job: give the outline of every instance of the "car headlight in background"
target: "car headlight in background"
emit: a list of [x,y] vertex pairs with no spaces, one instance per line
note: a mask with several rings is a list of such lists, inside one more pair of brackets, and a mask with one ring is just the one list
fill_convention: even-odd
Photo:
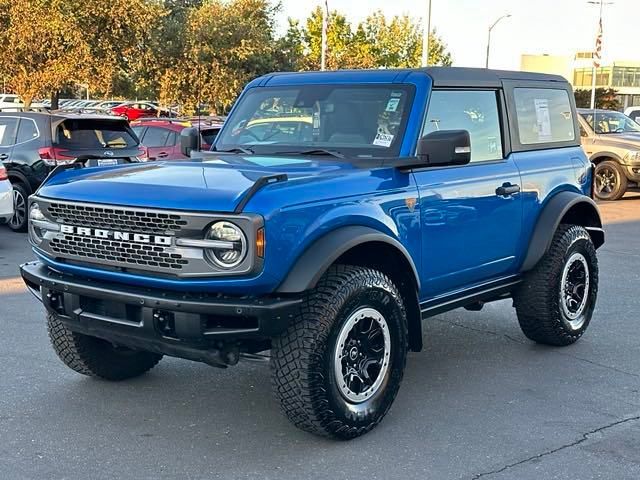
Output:
[[208,259],[221,268],[228,269],[232,268],[240,264],[244,259],[247,253],[247,239],[241,228],[229,221],[219,221],[210,226],[204,238],[211,241],[219,242],[218,246],[213,246],[206,249],[205,254]]

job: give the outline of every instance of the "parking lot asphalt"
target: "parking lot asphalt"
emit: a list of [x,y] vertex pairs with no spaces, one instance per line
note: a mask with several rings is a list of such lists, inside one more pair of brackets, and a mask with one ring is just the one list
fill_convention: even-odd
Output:
[[405,377],[396,402],[382,424],[366,436],[349,442],[328,441],[297,430],[280,414],[270,391],[268,364],[242,363],[226,370],[166,357],[154,370],[140,378],[119,383],[92,380],[72,372],[59,361],[48,343],[42,306],[17,281],[17,264],[32,258],[25,236],[0,228],[0,479],[304,479],[308,478],[363,479],[640,479],[640,242],[640,196],[630,194],[620,202],[601,204],[608,240],[599,253],[601,273],[598,305],[589,330],[583,339],[571,347],[551,348],[530,343],[520,332],[510,300],[489,304],[480,312],[455,311],[424,321],[424,352],[410,354]]

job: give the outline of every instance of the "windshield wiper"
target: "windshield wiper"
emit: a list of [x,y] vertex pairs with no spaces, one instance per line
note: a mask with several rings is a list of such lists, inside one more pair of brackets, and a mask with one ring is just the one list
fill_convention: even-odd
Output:
[[239,147],[234,147],[229,149],[221,150],[216,149],[215,151],[221,153],[241,153],[246,155],[250,155],[255,153],[252,149],[244,147],[241,147],[237,146]]
[[279,155],[328,155],[336,157],[342,159],[346,157],[340,152],[331,150],[318,148],[319,149],[313,149],[297,151],[291,151],[277,152],[274,154]]

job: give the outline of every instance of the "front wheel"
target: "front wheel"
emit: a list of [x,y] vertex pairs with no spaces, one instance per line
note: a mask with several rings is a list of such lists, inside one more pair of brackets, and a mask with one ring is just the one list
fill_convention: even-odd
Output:
[[294,425],[311,433],[345,439],[357,437],[373,429],[384,417],[394,400],[402,380],[407,354],[407,327],[405,309],[400,293],[390,279],[378,271],[362,267],[339,265],[330,268],[307,297],[299,315],[285,333],[273,340],[271,360],[273,385],[275,393],[285,414]]
[[113,381],[118,381],[136,377],[142,375],[152,368],[162,359],[162,355],[120,347],[98,338],[77,333],[72,331],[53,315],[47,314],[48,331],[51,343],[56,353],[66,366],[81,374]]
[[568,225],[559,225],[549,250],[532,271],[527,274],[523,283],[514,294],[514,301],[519,322],[523,332],[529,339],[542,344],[561,346],[572,344],[580,338],[589,326],[595,306],[598,288],[598,263],[595,248],[587,231],[582,226]]

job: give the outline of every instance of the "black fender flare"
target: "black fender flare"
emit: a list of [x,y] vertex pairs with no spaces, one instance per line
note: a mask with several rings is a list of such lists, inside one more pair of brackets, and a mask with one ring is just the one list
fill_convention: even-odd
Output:
[[419,275],[415,265],[409,253],[401,243],[392,237],[372,228],[364,226],[347,226],[338,228],[324,235],[312,243],[297,260],[293,267],[277,289],[277,293],[299,293],[314,288],[320,278],[326,271],[342,254],[359,245],[371,242],[381,242],[392,246],[402,253],[411,267],[418,291],[420,287]]
[[571,222],[581,225],[587,229],[597,249],[604,243],[604,231],[602,227],[602,221],[596,204],[590,197],[574,192],[563,191],[557,194],[549,200],[539,217],[530,240],[527,253],[521,269],[524,272],[532,269],[549,249],[554,235],[562,220],[569,211],[577,207],[587,214],[578,222]]

